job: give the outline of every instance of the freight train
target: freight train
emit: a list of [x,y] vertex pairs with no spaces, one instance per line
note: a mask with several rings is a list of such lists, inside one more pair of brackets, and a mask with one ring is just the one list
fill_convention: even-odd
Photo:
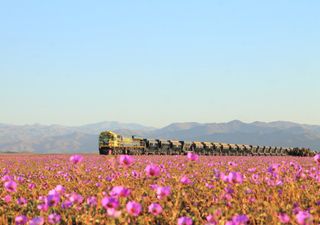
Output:
[[183,155],[190,151],[202,155],[214,155],[237,156],[285,156],[289,155],[298,156],[311,156],[315,153],[309,149],[305,148],[271,147],[273,146],[259,146],[243,144],[233,144],[213,142],[187,141],[141,138],[133,136],[129,138],[124,137],[111,131],[104,131],[100,133],[99,140],[99,153],[102,155],[115,155],[119,154],[138,155]]

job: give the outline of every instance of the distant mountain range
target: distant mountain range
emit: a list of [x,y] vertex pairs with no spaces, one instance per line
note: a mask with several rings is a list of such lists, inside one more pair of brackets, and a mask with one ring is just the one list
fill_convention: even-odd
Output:
[[272,122],[269,123],[261,122],[246,123],[236,120],[225,123],[198,123],[194,122],[188,123],[174,123],[160,129],[133,123],[107,122],[103,122],[78,126],[46,125],[35,124],[33,125],[20,125],[0,124],[0,152],[22,152],[45,153],[71,153],[98,152],[98,136],[101,131],[106,130],[112,130],[126,136],[136,135],[148,138],[159,138],[183,140],[193,140],[223,142],[232,143],[275,146],[298,147],[308,147],[314,150],[320,150],[320,126],[316,125],[308,125],[282,121]]

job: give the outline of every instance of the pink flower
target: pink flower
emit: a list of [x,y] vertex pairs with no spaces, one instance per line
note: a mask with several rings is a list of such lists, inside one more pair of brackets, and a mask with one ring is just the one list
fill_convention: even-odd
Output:
[[235,215],[237,216],[233,216],[232,220],[236,225],[240,225],[247,224],[248,221],[249,223],[249,218],[245,215]]
[[39,209],[39,210],[44,212],[48,210],[48,205],[44,203],[40,204],[36,207]]
[[316,154],[313,158],[315,161],[316,162],[319,164],[320,164],[320,154]]
[[65,192],[65,188],[61,185],[57,185],[54,190],[59,194],[64,194]]
[[280,221],[280,222],[286,224],[284,223],[289,223],[290,221],[290,217],[285,213],[280,213],[279,212],[278,217]]
[[11,195],[5,195],[7,196],[3,197],[3,200],[7,203],[11,202],[12,198]]
[[72,155],[69,160],[74,164],[77,164],[82,162],[83,160],[83,156],[79,155]]
[[165,187],[157,187],[156,192],[158,200],[159,199],[163,199],[165,197],[169,196],[171,192],[171,190],[169,186]]
[[121,213],[121,211],[119,211],[113,208],[108,208],[107,211],[107,215],[111,217],[116,218],[120,217]]
[[93,196],[89,197],[87,199],[87,204],[91,206],[96,206],[97,204],[97,198]]
[[131,166],[134,161],[132,157],[127,155],[122,155],[119,157],[119,161],[121,165],[127,166]]
[[242,183],[243,181],[243,177],[241,173],[237,172],[230,172],[228,176],[224,178],[225,180],[226,181],[230,183]]
[[190,179],[185,175],[181,177],[180,182],[183,184],[188,185],[192,183]]
[[33,183],[30,183],[28,186],[29,189],[33,189],[37,186]]
[[35,217],[37,218],[33,218],[29,223],[29,225],[43,225],[44,223],[44,218],[42,217]]
[[16,180],[17,181],[21,183],[24,181],[24,178],[20,176],[19,176],[15,178]]
[[149,187],[154,190],[158,189],[156,188],[159,187],[157,184],[150,184]]
[[126,204],[126,209],[129,214],[133,216],[138,216],[141,212],[142,208],[141,204],[138,203],[134,201],[131,201]]
[[197,161],[199,157],[196,153],[192,152],[188,152],[187,154],[187,158],[191,161]]
[[113,187],[109,194],[112,196],[121,197],[128,197],[130,195],[131,191],[128,189],[124,187],[120,186],[116,186],[114,187]]
[[22,215],[15,217],[15,224],[18,225],[23,225],[27,223],[28,219],[26,216]]
[[83,198],[80,194],[75,193],[71,193],[73,194],[69,195],[69,201],[73,204],[80,204],[82,203],[84,199]]
[[51,224],[59,224],[61,220],[61,216],[59,214],[53,213],[54,214],[50,214],[48,217],[48,222]]
[[106,209],[113,208],[113,209],[117,209],[119,206],[119,200],[117,198],[111,197],[105,197],[101,200],[103,201],[101,202],[103,207]]
[[181,217],[178,219],[178,223],[176,224],[181,225],[192,225],[193,223],[192,219],[188,217]]
[[4,182],[13,180],[12,179],[12,177],[8,175],[5,175],[0,179]]
[[279,164],[273,164],[269,166],[268,171],[268,172],[273,173],[277,172],[279,169],[281,165]]
[[206,217],[207,223],[208,221],[207,225],[216,225],[217,223],[217,222],[214,216],[213,215],[209,215]]
[[249,222],[249,218],[245,215],[236,215],[232,217],[232,220],[226,222],[226,225],[244,225],[248,223]]
[[50,207],[58,205],[58,204],[60,200],[60,196],[57,194],[51,194],[47,196],[45,200],[45,204]]
[[23,205],[23,206],[27,205],[27,201],[28,203],[27,199],[23,198],[25,197],[21,197],[17,199],[17,204],[19,205]]
[[64,201],[61,205],[62,208],[65,209],[69,208],[74,204],[70,201]]
[[152,215],[157,215],[161,214],[163,210],[160,204],[155,203],[151,203],[153,204],[149,205],[148,209],[149,213],[154,214]]
[[159,176],[160,172],[160,170],[159,166],[152,164],[148,165],[145,169],[145,171],[147,176]]
[[296,215],[296,219],[298,223],[298,224],[303,225],[313,224],[312,223],[312,218],[309,212],[305,211],[301,211],[301,209]]
[[4,185],[5,189],[9,192],[16,192],[17,190],[17,186],[16,182],[12,181],[8,181],[4,183]]

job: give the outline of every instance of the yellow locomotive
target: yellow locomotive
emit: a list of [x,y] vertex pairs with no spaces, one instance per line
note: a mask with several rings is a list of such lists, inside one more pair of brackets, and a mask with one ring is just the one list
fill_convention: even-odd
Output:
[[102,154],[143,154],[143,152],[145,148],[145,143],[143,139],[132,136],[132,138],[126,138],[111,131],[105,131],[100,133],[99,140],[99,153]]

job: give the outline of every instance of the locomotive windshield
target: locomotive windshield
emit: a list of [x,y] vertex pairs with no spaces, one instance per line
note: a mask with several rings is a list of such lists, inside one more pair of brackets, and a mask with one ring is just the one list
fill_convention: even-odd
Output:
[[112,141],[114,139],[112,135],[105,134],[101,134],[100,137],[100,142],[102,142],[106,144],[110,143],[109,142],[110,139]]

